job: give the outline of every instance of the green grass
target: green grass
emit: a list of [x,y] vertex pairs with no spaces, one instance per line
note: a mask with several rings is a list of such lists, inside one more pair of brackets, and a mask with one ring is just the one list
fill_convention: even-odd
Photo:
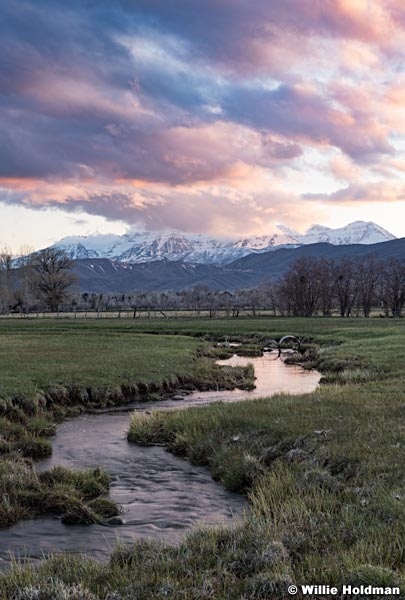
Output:
[[[232,389],[236,386],[248,388],[253,386],[253,369],[248,367],[234,369],[217,367],[214,362],[215,353],[207,343],[189,337],[167,335],[157,336],[134,332],[131,328],[103,322],[103,326],[59,322],[7,321],[1,320],[0,325],[0,464],[18,472],[31,473],[32,482],[36,478],[32,463],[23,459],[37,459],[51,454],[52,448],[49,438],[55,431],[55,421],[67,416],[73,416],[87,409],[111,406],[137,400],[155,400],[174,392],[177,387],[208,389],[213,388]],[[35,491],[24,476],[18,493],[13,493],[6,484],[0,490],[0,527],[9,525],[23,518],[40,514],[58,513],[67,522],[97,522],[98,517],[88,503],[89,497],[83,494],[76,477],[64,469],[56,494],[43,484]],[[106,493],[108,487],[92,495],[91,499]],[[67,512],[63,508],[63,501],[70,508]],[[43,501],[49,492],[49,501]]]
[[94,327],[94,323],[89,326],[85,324],[74,327],[69,322],[65,326],[52,322],[10,322],[0,321],[0,395],[17,394],[31,395],[36,391],[46,389],[55,384],[84,386],[114,386],[131,383],[135,381],[160,382],[177,374],[191,377],[193,373],[193,358],[197,348],[201,343],[194,339],[184,337],[176,339],[171,336],[161,336],[158,340],[154,337],[134,332],[131,328]]
[[[36,569],[15,565],[10,573],[0,578],[0,598],[54,598],[118,600],[123,599],[227,599],[286,598],[289,583],[400,585],[405,598],[405,376],[403,346],[405,335],[405,321],[389,319],[275,319],[188,320],[149,322],[41,323],[23,323],[19,334],[16,324],[0,324],[2,335],[9,328],[10,336],[69,337],[99,336],[99,340],[115,335],[124,342],[148,334],[152,350],[171,333],[170,343],[184,350],[191,343],[190,358],[200,342],[191,338],[243,340],[294,334],[303,338],[306,363],[321,368],[325,382],[315,393],[298,396],[283,395],[235,404],[220,404],[174,412],[135,416],[129,438],[137,443],[166,443],[170,450],[198,464],[207,464],[215,478],[231,489],[248,493],[251,508],[242,524],[232,529],[197,529],[176,548],[150,542],[137,542],[131,548],[117,547],[108,565],[101,566],[91,560],[70,556],[52,557]],[[47,427],[47,422],[38,422],[32,430],[39,436]],[[186,374],[177,365],[164,376]],[[147,377],[140,371],[135,377]]]
[[[325,373],[324,382],[331,382],[312,394],[292,397],[280,395],[272,398],[227,405],[218,405],[167,414],[134,415],[128,439],[140,443],[165,442],[170,450],[198,464],[208,465],[214,477],[231,489],[249,493],[254,517],[270,527],[269,541],[281,541],[288,553],[293,581],[316,581],[340,583],[366,564],[394,571],[400,579],[405,573],[404,539],[405,535],[405,376],[403,352],[405,325],[402,321],[362,320],[345,321],[288,319],[271,321],[273,337],[289,332],[308,339],[307,352],[313,363]],[[238,335],[245,334],[253,325],[246,321],[238,325]],[[256,322],[253,327],[259,332],[263,328],[263,322]],[[229,326],[228,322],[218,324],[222,332]]]
[[[10,525],[23,518],[48,514],[53,514],[61,516],[63,522],[87,524],[99,522],[105,515],[100,496],[107,494],[109,487],[109,476],[100,469],[73,472],[58,466],[50,471],[38,474],[32,467],[32,463],[17,456],[13,456],[0,460],[0,514],[2,526]],[[111,508],[112,514],[117,514],[118,509],[115,505]]]
[[[111,396],[111,403],[115,403],[113,394],[125,396],[120,400],[136,399],[138,392],[162,392],[166,388],[173,388],[183,382],[207,389],[218,381],[224,389],[236,386],[229,371],[217,368],[208,357],[217,358],[208,344],[187,335],[150,335],[138,331],[131,322],[107,321],[93,322],[17,321],[0,321],[0,416],[2,412],[1,398],[23,396],[17,400],[25,413],[29,411],[29,399],[44,395],[52,404],[61,399],[61,404],[80,403],[80,393],[86,400],[86,390],[97,405]],[[243,378],[243,372],[239,371],[239,379]]]

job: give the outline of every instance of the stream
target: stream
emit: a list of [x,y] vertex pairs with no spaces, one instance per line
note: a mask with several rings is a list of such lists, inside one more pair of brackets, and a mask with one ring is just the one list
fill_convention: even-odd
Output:
[[[152,538],[175,544],[196,524],[220,524],[231,525],[240,521],[247,506],[246,497],[226,490],[222,485],[213,481],[207,468],[194,466],[185,460],[175,457],[160,446],[146,447],[129,444],[126,439],[130,418],[128,412],[86,414],[67,420],[60,425],[54,438],[52,456],[36,463],[37,470],[46,470],[58,465],[76,469],[101,466],[111,474],[110,497],[122,507],[121,523],[105,525],[64,525],[59,518],[50,517],[24,520],[9,528],[0,530],[0,570],[8,564],[11,556],[28,561],[38,559],[51,552],[84,552],[99,560],[107,560],[118,540],[127,543],[140,538]],[[257,387],[251,391],[236,390],[230,391],[196,392],[189,395],[182,401],[169,400],[131,405],[131,410],[171,410],[220,401],[231,402],[271,395],[282,392],[293,394],[312,392],[317,386],[321,375],[315,371],[307,371],[296,365],[287,365],[271,351],[258,358],[233,357],[217,363],[224,365],[254,365]]]

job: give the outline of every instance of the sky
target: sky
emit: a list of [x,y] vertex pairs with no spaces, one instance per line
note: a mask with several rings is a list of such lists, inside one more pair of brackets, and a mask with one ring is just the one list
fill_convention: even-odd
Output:
[[373,220],[400,238],[405,234],[405,3],[401,0],[153,0],[2,0],[0,8],[0,244],[16,252],[23,246],[41,248],[67,235],[168,229],[233,237],[274,233],[279,223],[302,232],[314,222],[336,228],[355,220]]

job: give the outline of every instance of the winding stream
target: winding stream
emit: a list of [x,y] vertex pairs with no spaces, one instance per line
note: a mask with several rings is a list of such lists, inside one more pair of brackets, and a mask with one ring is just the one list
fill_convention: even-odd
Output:
[[[122,506],[121,524],[99,525],[65,525],[57,518],[42,518],[25,520],[7,529],[0,530],[0,569],[7,564],[11,555],[24,559],[36,559],[51,552],[85,552],[100,560],[107,560],[118,539],[129,543],[135,538],[154,538],[175,544],[196,523],[231,525],[240,519],[247,505],[246,499],[241,495],[229,492],[211,479],[208,469],[195,466],[170,454],[162,447],[143,447],[128,443],[126,439],[130,416],[126,411],[117,413],[88,414],[66,421],[59,426],[53,442],[53,456],[36,463],[37,470],[45,470],[57,465],[75,468],[102,466],[112,475],[110,497]],[[220,401],[231,402],[283,392],[294,394],[313,391],[319,383],[320,373],[313,371],[306,371],[298,366],[288,366],[273,353],[267,353],[263,357],[255,358],[233,357],[217,364],[238,365],[254,364],[257,388],[250,392],[240,390],[212,392],[195,392],[182,402],[171,400],[133,405],[133,410],[167,410]]]

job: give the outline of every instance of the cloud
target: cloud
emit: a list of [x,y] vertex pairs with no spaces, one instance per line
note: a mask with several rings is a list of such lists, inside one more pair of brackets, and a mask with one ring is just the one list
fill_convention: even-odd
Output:
[[[188,41],[193,47],[194,56],[233,70],[238,73],[247,69],[262,72],[270,67],[274,69],[282,56],[286,61],[281,67],[289,66],[305,58],[306,40],[313,37],[352,40],[375,44],[383,49],[390,48],[395,44],[399,46],[403,36],[401,29],[396,24],[396,20],[405,13],[399,1],[381,3],[380,0],[323,0],[319,2],[304,2],[300,0],[284,0],[280,2],[264,2],[260,0],[196,0],[192,2],[182,0],[172,3],[162,0],[136,0],[122,0],[119,4],[127,15],[135,16],[143,22]],[[299,42],[299,50],[290,47],[294,40]]]
[[233,91],[225,105],[229,117],[253,127],[257,127],[276,132],[289,138],[325,146],[336,146],[352,157],[362,160],[377,154],[390,154],[394,150],[388,139],[388,131],[376,125],[373,113],[369,113],[363,105],[362,111],[356,110],[351,97],[339,108],[332,102],[338,98],[323,97],[312,89],[300,86],[290,86],[284,85],[272,90],[242,87]]
[[299,196],[291,193],[286,194],[280,187],[280,181],[276,177],[272,180],[270,189],[266,170],[240,163],[224,178],[215,183],[200,182],[191,187],[186,184],[173,187],[162,184],[148,184],[138,181],[123,184],[93,183],[83,187],[78,183],[61,185],[57,183],[40,182],[25,193],[17,189],[11,193],[5,194],[0,191],[0,202],[40,210],[54,208],[69,213],[100,215],[111,221],[124,222],[133,227],[138,226],[148,229],[174,228],[179,230],[232,236],[258,232],[263,233],[274,230],[277,222],[288,222],[299,229],[310,224],[316,214],[308,205],[304,206]]
[[378,202],[379,203],[390,203],[401,202],[405,200],[405,183],[399,182],[387,184],[387,182],[379,181],[380,182],[354,183],[346,187],[329,194],[305,194],[304,197],[309,200],[321,200],[333,203],[351,204],[360,203],[365,204]]
[[[405,123],[403,107],[404,79],[400,73],[404,42],[405,10],[399,0],[325,0],[321,2],[242,0],[125,0],[92,2],[51,0],[4,1],[0,26],[0,183],[6,203],[38,207],[54,206],[73,211],[78,207],[89,213],[132,223],[139,220],[150,226],[197,229],[262,229],[280,215],[292,222],[309,200],[333,202],[366,202],[368,198],[402,199],[399,180],[397,189],[390,180],[393,172],[400,181],[403,176]],[[310,171],[315,191],[324,183],[324,193],[314,194],[298,188]],[[335,191],[345,180],[349,187]]]

